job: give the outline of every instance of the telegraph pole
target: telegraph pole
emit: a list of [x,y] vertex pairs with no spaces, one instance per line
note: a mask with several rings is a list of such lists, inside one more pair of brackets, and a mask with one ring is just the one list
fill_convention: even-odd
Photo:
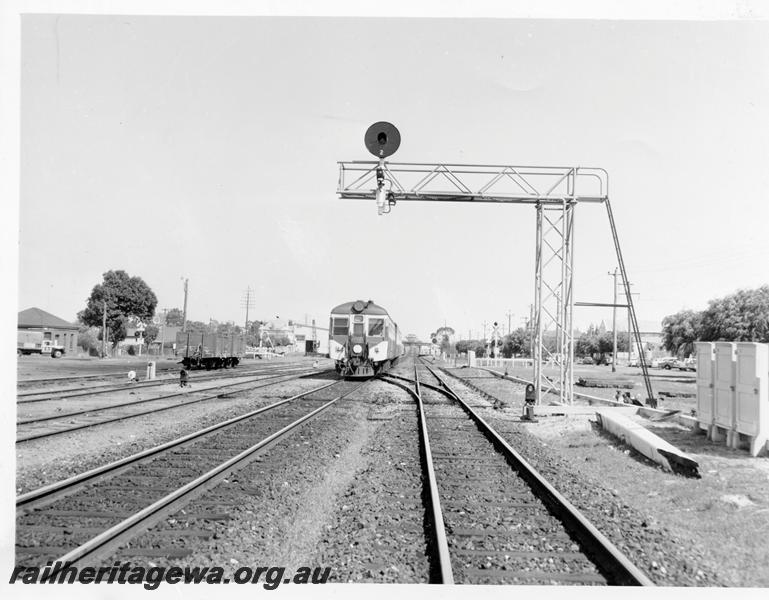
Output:
[[186,332],[187,316],[187,310],[188,288],[188,278],[181,278],[184,282],[184,292],[183,315],[183,319],[182,332]]
[[[248,332],[248,321],[249,309],[252,305],[253,302],[252,297],[252,291],[249,285],[246,290],[242,305],[244,305],[246,310],[245,323],[245,328],[246,335]],[[306,315],[305,317],[305,323],[306,321]]]
[[103,300],[103,317],[102,322],[103,320],[102,337],[102,350],[101,355],[102,359],[105,358],[106,350],[106,315],[107,313],[106,300]]
[[612,372],[616,372],[617,350],[617,293],[618,295],[617,286],[618,269],[616,266],[613,273],[609,272],[608,274],[613,276],[614,280],[613,305],[614,303],[613,312],[613,319],[612,323],[613,337],[613,349]]
[[508,310],[506,314],[508,318],[508,334],[512,333],[512,328],[511,321],[514,314],[511,310]]

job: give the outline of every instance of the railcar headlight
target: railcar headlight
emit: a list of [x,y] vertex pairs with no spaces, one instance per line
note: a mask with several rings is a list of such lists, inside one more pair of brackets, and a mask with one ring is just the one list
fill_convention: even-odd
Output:
[[362,352],[362,346],[358,344],[355,344],[352,349],[354,353],[358,354]]

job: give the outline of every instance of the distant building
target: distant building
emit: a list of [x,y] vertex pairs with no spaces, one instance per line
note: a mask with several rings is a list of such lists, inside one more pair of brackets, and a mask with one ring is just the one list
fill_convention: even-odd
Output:
[[78,326],[36,307],[32,307],[18,312],[18,329],[29,331],[42,331],[46,340],[51,340],[54,345],[63,346],[65,355],[74,355],[77,350]]
[[302,323],[292,320],[285,320],[278,319],[265,322],[260,329],[261,345],[266,346],[268,337],[273,345],[278,346],[281,339],[287,338],[290,344],[283,348],[290,352],[306,352],[308,348],[308,343],[315,342],[310,345],[317,347],[314,351],[323,354],[328,353],[328,344],[329,336],[327,328],[316,325]]
[[327,354],[329,345],[329,332],[327,328],[294,322],[292,322],[292,333],[295,345],[295,351],[300,352],[316,352],[322,354]]
[[[181,330],[181,326],[159,326],[158,336],[149,346],[153,354],[159,354],[161,341],[164,350],[174,349],[177,333]],[[142,352],[147,352],[147,345],[144,336],[144,327],[138,327],[126,326],[126,338],[118,344],[120,350],[128,351],[128,346],[134,346],[134,353],[138,353],[141,345]]]

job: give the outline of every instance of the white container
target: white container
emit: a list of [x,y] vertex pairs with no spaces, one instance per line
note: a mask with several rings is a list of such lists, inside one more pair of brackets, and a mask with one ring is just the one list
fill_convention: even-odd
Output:
[[[763,449],[769,435],[769,345],[765,344],[748,342],[736,343],[735,425],[736,432],[750,437],[750,449],[751,455],[755,456]],[[733,445],[737,445],[738,440],[736,438]]]
[[715,358],[715,345],[711,342],[697,342],[695,345],[695,350],[697,361],[696,381],[697,405],[697,418],[700,428],[708,430],[714,424],[715,412],[714,408]]
[[[728,342],[715,342],[714,376],[714,425],[727,431],[727,444],[731,445],[732,437],[734,433],[735,405],[736,350],[735,344]],[[711,439],[720,439],[722,435],[714,430]]]

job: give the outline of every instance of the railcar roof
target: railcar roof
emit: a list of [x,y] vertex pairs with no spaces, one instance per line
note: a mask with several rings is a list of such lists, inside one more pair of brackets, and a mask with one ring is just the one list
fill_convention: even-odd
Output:
[[[388,315],[388,312],[382,307],[370,300],[366,301],[360,300],[345,303],[332,308],[331,313],[336,313],[347,314],[354,312],[357,314],[382,315]],[[363,309],[359,311],[353,311],[353,306],[357,303],[363,306]]]

